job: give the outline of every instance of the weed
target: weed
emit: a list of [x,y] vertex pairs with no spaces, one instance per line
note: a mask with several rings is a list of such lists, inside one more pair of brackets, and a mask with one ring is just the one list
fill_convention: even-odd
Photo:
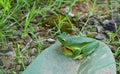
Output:
[[120,53],[120,47],[118,47],[114,54],[114,55],[116,58],[119,57]]
[[35,32],[30,32],[30,33],[35,40],[37,45],[38,53],[41,52],[42,47],[42,43],[41,42],[34,33]]
[[24,57],[20,50],[21,47],[18,43],[16,46],[16,58],[18,61],[16,62],[20,61],[19,62],[22,66],[25,71]]
[[4,9],[4,12],[9,11],[11,7],[11,0],[0,0],[0,7],[1,5]]
[[88,22],[90,19],[90,18],[93,14],[93,13],[95,10],[97,0],[94,0],[92,8],[88,8],[89,10],[89,14],[87,20],[81,30],[82,31],[83,31],[88,23]]
[[23,36],[26,36],[27,32],[28,34],[27,30],[30,24],[30,22],[32,19],[35,13],[35,2],[31,10],[32,11],[29,11],[26,17],[25,25],[24,30]]

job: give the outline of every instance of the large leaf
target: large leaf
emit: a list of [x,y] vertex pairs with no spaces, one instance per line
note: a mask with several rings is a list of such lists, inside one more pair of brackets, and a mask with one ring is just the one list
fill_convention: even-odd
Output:
[[101,42],[100,43],[99,47],[97,48],[95,52],[86,58],[82,60],[78,61],[80,60],[72,60],[71,58],[64,56],[62,51],[61,44],[58,42],[57,42],[42,52],[28,67],[23,73],[24,74],[116,74],[116,69],[115,60],[111,51],[109,47],[105,44]]

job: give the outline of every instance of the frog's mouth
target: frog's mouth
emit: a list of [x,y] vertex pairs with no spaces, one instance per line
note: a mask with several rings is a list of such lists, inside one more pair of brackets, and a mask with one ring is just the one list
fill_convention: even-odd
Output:
[[81,51],[82,49],[78,47],[70,46],[63,46],[70,50],[74,52],[76,50],[77,50]]

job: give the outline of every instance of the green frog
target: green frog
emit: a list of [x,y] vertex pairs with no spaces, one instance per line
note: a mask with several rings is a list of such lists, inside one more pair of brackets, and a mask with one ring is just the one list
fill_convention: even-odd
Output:
[[95,40],[95,39],[82,36],[72,36],[66,34],[66,33],[62,33],[64,34],[58,35],[58,41],[62,44],[63,50],[64,55],[71,57],[74,59],[81,59],[85,57],[86,57],[94,52],[99,45],[99,41]]

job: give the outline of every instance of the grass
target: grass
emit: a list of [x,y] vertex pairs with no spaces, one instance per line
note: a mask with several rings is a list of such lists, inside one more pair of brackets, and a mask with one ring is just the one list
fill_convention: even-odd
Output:
[[88,21],[89,21],[91,16],[92,16],[95,9],[96,3],[97,0],[94,0],[94,2],[92,8],[88,8],[89,10],[89,12],[87,21],[86,21],[84,26],[83,26],[81,31],[83,31],[88,23]]
[[[78,28],[76,28],[67,14],[64,15],[66,16],[63,16],[57,13],[58,10],[58,12],[61,10],[59,10],[62,4],[70,4],[70,10],[68,11],[71,11],[76,2],[84,2],[84,0],[70,0],[72,1],[66,0],[67,1],[61,0],[49,0],[51,1],[35,0],[36,1],[32,0],[0,0],[0,20],[0,40],[2,44],[2,47],[5,48],[7,44],[8,41],[9,43],[9,38],[14,38],[14,36],[22,35],[21,45],[19,44],[14,43],[14,44],[16,51],[16,59],[19,59],[21,62],[24,69],[27,67],[24,64],[24,53],[25,53],[27,49],[23,52],[21,52],[21,47],[24,41],[25,37],[29,34],[31,34],[31,35],[36,42],[37,46],[36,48],[40,53],[42,48],[42,43],[39,39],[39,37],[35,34],[36,30],[34,26],[34,25],[39,26],[45,26],[42,23],[41,19],[45,17],[50,15],[49,12],[51,12],[58,16],[57,20],[59,21],[55,22],[54,20],[55,27],[54,25],[55,28],[50,28],[51,30],[55,29],[55,30],[52,36],[63,33],[61,29],[63,28],[64,24],[69,24],[69,27],[72,28],[73,31],[75,31],[75,34],[80,34],[75,30]],[[115,41],[117,36],[118,41],[120,41],[118,34],[120,31],[120,26],[117,31],[115,33],[111,33],[109,36],[110,38],[108,42],[108,44],[113,44],[120,45],[120,43]],[[86,25],[82,27],[81,33],[82,33],[88,24],[89,19],[90,21],[90,17],[94,12],[96,5],[97,7],[96,1],[98,0],[94,0],[92,8],[89,8],[90,15],[89,15],[86,23],[85,23]],[[120,55],[119,46],[115,52],[115,57],[118,57]],[[112,11],[113,9],[112,2],[110,6],[110,7]],[[120,69],[120,63],[116,62],[118,63],[118,69]],[[15,72],[14,70],[14,74],[16,73],[17,74],[16,70]],[[20,32],[16,30],[18,30],[19,28]],[[14,39],[11,40],[14,42]],[[38,20],[36,18],[39,17]],[[66,28],[65,26],[64,29]],[[113,1],[111,0],[111,2]],[[37,20],[37,22],[35,21]],[[32,23],[33,22],[35,23]]]
[[34,15],[36,10],[35,9],[35,4],[34,2],[32,9],[27,13],[26,17],[24,30],[23,35],[25,35],[29,32],[27,32],[29,25],[30,27],[30,22],[32,19]]
[[16,51],[16,57],[19,62],[20,60],[20,65],[21,63],[24,70],[25,70],[24,58],[23,53],[22,54],[20,50],[20,46],[21,45],[17,44],[16,49],[17,53]]

